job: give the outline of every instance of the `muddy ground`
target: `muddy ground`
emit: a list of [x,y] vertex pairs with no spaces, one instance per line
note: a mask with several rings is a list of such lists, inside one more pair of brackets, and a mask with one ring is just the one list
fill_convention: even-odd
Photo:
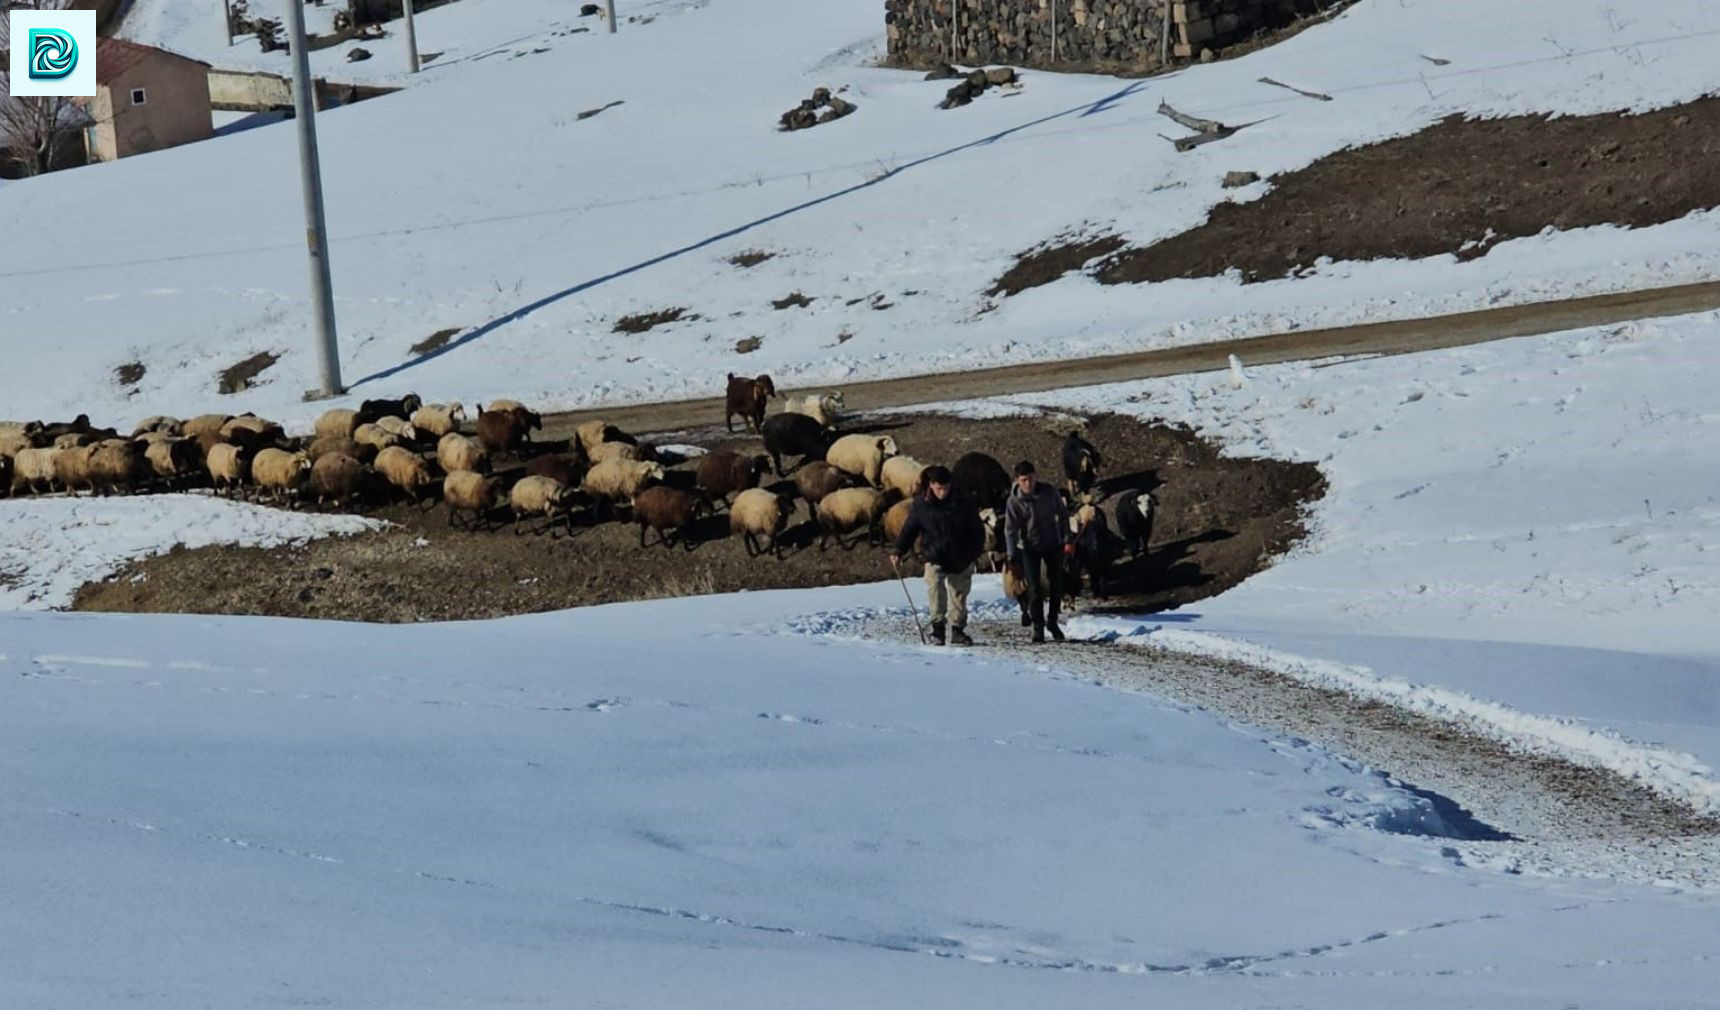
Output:
[[1149,246],[1114,251],[1121,239],[1083,227],[1024,252],[988,293],[1012,295],[1088,267],[1101,283],[1121,284],[1219,276],[1234,268],[1247,283],[1283,278],[1313,266],[1322,257],[1345,261],[1454,255],[1478,259],[1501,241],[1535,235],[1548,227],[1563,230],[1607,224],[1646,228],[1720,205],[1720,97],[1709,98],[1640,115],[1607,114],[1550,119],[1536,115],[1472,121],[1453,117],[1408,136],[1337,152],[1303,169],[1270,177],[1270,192],[1255,201],[1217,204],[1204,224]]
[[[1286,277],[1326,256],[1338,261],[1428,257],[1447,253],[1475,259],[1503,240],[1535,235],[1548,227],[1563,230],[1606,224],[1640,227],[1663,223],[1720,205],[1720,98],[1713,97],[1640,115],[1609,114],[1551,119],[1535,116],[1470,121],[1454,117],[1409,136],[1339,152],[1300,170],[1271,178],[1272,191],[1258,201],[1218,204],[1205,224],[1151,246],[1121,252],[1099,267],[1095,275],[1106,284],[1217,276],[1235,268],[1249,282]],[[1057,265],[1040,250],[1040,263]]]
[[[614,522],[576,529],[573,536],[519,536],[510,528],[484,534],[450,529],[444,507],[387,506],[370,513],[397,525],[384,533],[278,549],[200,548],[144,560],[80,593],[73,609],[97,611],[225,613],[394,622],[484,618],[627,600],[752,589],[822,586],[874,581],[890,575],[883,550],[871,546],[821,551],[802,502],[784,559],[748,558],[721,514],[703,521],[694,548],[639,547],[637,526]],[[1326,482],[1313,465],[1220,457],[1214,447],[1185,430],[1107,415],[1090,421],[1087,434],[1107,457],[1108,494],[1130,487],[1153,488],[1162,506],[1149,553],[1138,562],[1121,561],[1113,572],[1127,592],[1106,602],[1139,610],[1160,610],[1216,595],[1259,570],[1303,536],[1303,506],[1323,494]],[[1055,472],[1061,440],[1073,421],[1067,415],[975,421],[934,415],[876,416],[865,427],[893,434],[903,451],[923,461],[949,461],[972,449],[991,453],[1007,464],[1030,457],[1046,472]],[[718,428],[658,435],[656,442],[757,449],[756,437],[728,435]]]

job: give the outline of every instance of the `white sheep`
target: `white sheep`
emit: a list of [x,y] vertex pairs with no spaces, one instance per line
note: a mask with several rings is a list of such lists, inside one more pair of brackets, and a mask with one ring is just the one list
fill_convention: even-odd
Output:
[[519,523],[523,518],[541,516],[546,520],[535,532],[541,532],[558,517],[566,516],[571,531],[572,513],[577,491],[551,478],[539,476],[526,476],[516,483],[509,492],[509,502],[516,524],[516,534],[522,535],[528,530]]
[[298,490],[308,478],[312,465],[309,455],[305,452],[291,453],[280,449],[268,448],[258,452],[251,464],[252,478],[261,490],[280,496],[290,495]]
[[497,505],[500,499],[500,483],[497,478],[487,477],[470,470],[460,469],[449,472],[443,482],[443,499],[449,513],[448,520],[450,526],[455,525],[458,513],[472,513],[472,525],[485,521],[488,515]]
[[468,418],[461,403],[456,402],[449,404],[431,404],[425,405],[414,411],[410,419],[413,426],[421,432],[431,437],[439,438],[447,434],[460,432],[461,424]]
[[353,432],[351,437],[361,445],[368,445],[380,451],[393,447],[400,447],[403,443],[400,437],[388,431],[375,423],[366,423],[358,426]]
[[141,421],[134,430],[133,437],[137,438],[149,434],[162,434],[174,436],[180,436],[183,432],[183,423],[175,418],[164,416],[154,416]]
[[630,502],[642,489],[652,483],[661,482],[665,476],[665,469],[659,463],[627,460],[611,460],[592,466],[585,475],[582,485],[583,490],[594,497],[611,502]]
[[895,491],[903,498],[912,498],[919,491],[921,478],[926,466],[910,456],[896,455],[885,460],[880,471],[880,483],[885,491]]
[[834,442],[826,453],[826,461],[839,469],[864,479],[873,487],[879,486],[882,467],[885,460],[899,452],[894,437],[856,434],[841,437]]
[[610,460],[638,461],[649,459],[648,450],[635,444],[623,442],[604,442],[590,449],[587,454],[589,462],[593,465]]
[[486,474],[490,468],[489,454],[482,444],[475,440],[459,434],[451,432],[441,436],[437,445],[436,456],[438,464],[445,472],[468,471]]
[[205,457],[205,466],[214,488],[220,491],[232,490],[242,484],[249,477],[249,460],[243,449],[230,443],[220,442],[210,447]]
[[882,492],[869,488],[847,488],[832,492],[821,499],[816,510],[817,522],[823,534],[820,541],[820,549],[824,550],[832,536],[836,537],[838,545],[846,548],[854,545],[842,543],[843,534],[864,530],[874,536],[886,509],[886,497]]
[[844,396],[841,391],[831,391],[823,394],[809,394],[804,396],[788,398],[784,403],[784,412],[802,414],[813,418],[826,428],[834,428],[845,407]]
[[203,414],[184,421],[182,428],[184,434],[191,439],[207,434],[215,435],[220,433],[232,416],[223,414]]
[[395,435],[406,443],[412,443],[418,441],[419,431],[408,420],[391,415],[380,417],[374,422],[377,426],[390,433]]
[[372,466],[391,484],[404,492],[414,501],[418,501],[425,490],[436,482],[428,464],[421,456],[405,448],[396,445],[382,448]]
[[632,440],[622,430],[606,421],[599,419],[581,423],[575,428],[577,442],[588,456],[599,446],[608,442],[626,442]]
[[19,451],[14,456],[13,490],[14,494],[21,488],[35,494],[53,490],[58,474],[58,457],[62,450],[49,447],[45,448],[28,447]]
[[730,509],[730,527],[732,533],[742,535],[748,557],[755,557],[768,551],[781,558],[780,535],[786,527],[793,508],[792,502],[785,502],[770,491],[760,488],[750,488],[740,492]]
[[350,438],[359,425],[358,412],[352,409],[338,408],[325,411],[316,420],[314,429],[316,438]]

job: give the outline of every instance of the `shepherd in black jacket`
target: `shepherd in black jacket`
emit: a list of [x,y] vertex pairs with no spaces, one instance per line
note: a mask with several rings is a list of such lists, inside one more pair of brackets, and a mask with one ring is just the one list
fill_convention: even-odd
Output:
[[965,631],[968,598],[976,562],[984,547],[984,529],[975,506],[968,499],[951,494],[951,472],[943,466],[930,466],[922,473],[922,493],[913,501],[908,518],[890,554],[892,568],[899,568],[900,558],[919,539],[926,562],[924,573],[928,588],[933,644],[945,644],[947,630],[949,644],[972,645],[972,641]]

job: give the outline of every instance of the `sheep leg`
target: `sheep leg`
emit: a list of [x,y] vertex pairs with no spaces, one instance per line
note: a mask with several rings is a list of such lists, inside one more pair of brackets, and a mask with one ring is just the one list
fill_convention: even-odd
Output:
[[639,524],[639,546],[644,549],[647,545],[647,541],[646,537],[647,525],[644,521]]

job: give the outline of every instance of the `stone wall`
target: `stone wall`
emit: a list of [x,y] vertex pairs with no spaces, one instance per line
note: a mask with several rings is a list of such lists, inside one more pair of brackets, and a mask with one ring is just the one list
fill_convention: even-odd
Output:
[[1203,50],[1217,51],[1260,30],[1288,23],[1302,10],[1317,8],[1317,0],[885,0],[887,43],[892,64],[925,68],[947,62],[965,65],[1004,64],[1072,70],[1120,70],[1151,71],[1173,61],[1200,58]]

